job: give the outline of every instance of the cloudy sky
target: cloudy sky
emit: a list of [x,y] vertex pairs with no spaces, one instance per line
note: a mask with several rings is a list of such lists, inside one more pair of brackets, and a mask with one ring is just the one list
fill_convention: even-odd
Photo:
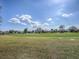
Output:
[[0,6],[2,6],[2,10],[0,10],[0,14],[3,18],[3,22],[1,26],[0,24],[0,29],[5,30],[13,29],[17,30],[21,30],[25,28],[30,28],[28,29],[40,27],[44,29],[56,28],[60,25],[71,26],[73,25],[78,27],[79,25],[79,0],[0,0]]

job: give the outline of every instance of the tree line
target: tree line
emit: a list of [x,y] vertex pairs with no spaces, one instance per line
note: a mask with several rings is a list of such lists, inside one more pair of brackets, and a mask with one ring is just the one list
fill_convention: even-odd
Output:
[[0,31],[0,34],[15,34],[13,33],[20,34],[33,33],[56,33],[60,32],[58,33],[71,32],[79,32],[79,29],[77,27],[73,26],[71,26],[67,29],[66,30],[64,25],[60,25],[58,29],[45,30],[44,30],[41,28],[37,28],[36,30],[28,31],[28,29],[26,28],[22,31],[14,30],[4,31]]

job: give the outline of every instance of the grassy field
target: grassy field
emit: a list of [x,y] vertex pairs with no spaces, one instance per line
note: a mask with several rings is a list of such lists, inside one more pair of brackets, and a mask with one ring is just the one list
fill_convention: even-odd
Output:
[[16,34],[4,35],[0,35],[0,59],[79,59],[79,33],[43,33],[37,34],[39,33],[35,34],[37,33],[32,33],[28,34]]

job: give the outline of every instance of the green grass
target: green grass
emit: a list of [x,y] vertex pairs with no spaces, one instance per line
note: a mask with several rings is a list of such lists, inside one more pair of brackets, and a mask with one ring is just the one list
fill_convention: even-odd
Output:
[[29,33],[25,34],[14,34],[14,36],[23,37],[79,37],[79,33],[32,33],[28,34]]
[[18,34],[4,35],[0,35],[0,59],[79,59],[79,33],[43,33],[37,34],[39,33],[35,34],[37,33],[32,33],[28,34]]

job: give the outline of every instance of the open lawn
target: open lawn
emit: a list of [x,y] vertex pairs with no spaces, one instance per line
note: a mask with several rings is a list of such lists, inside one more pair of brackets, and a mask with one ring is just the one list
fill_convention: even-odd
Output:
[[0,59],[79,59],[79,33],[39,33],[41,34],[37,33],[32,33],[28,34],[16,34],[4,35],[0,35]]

